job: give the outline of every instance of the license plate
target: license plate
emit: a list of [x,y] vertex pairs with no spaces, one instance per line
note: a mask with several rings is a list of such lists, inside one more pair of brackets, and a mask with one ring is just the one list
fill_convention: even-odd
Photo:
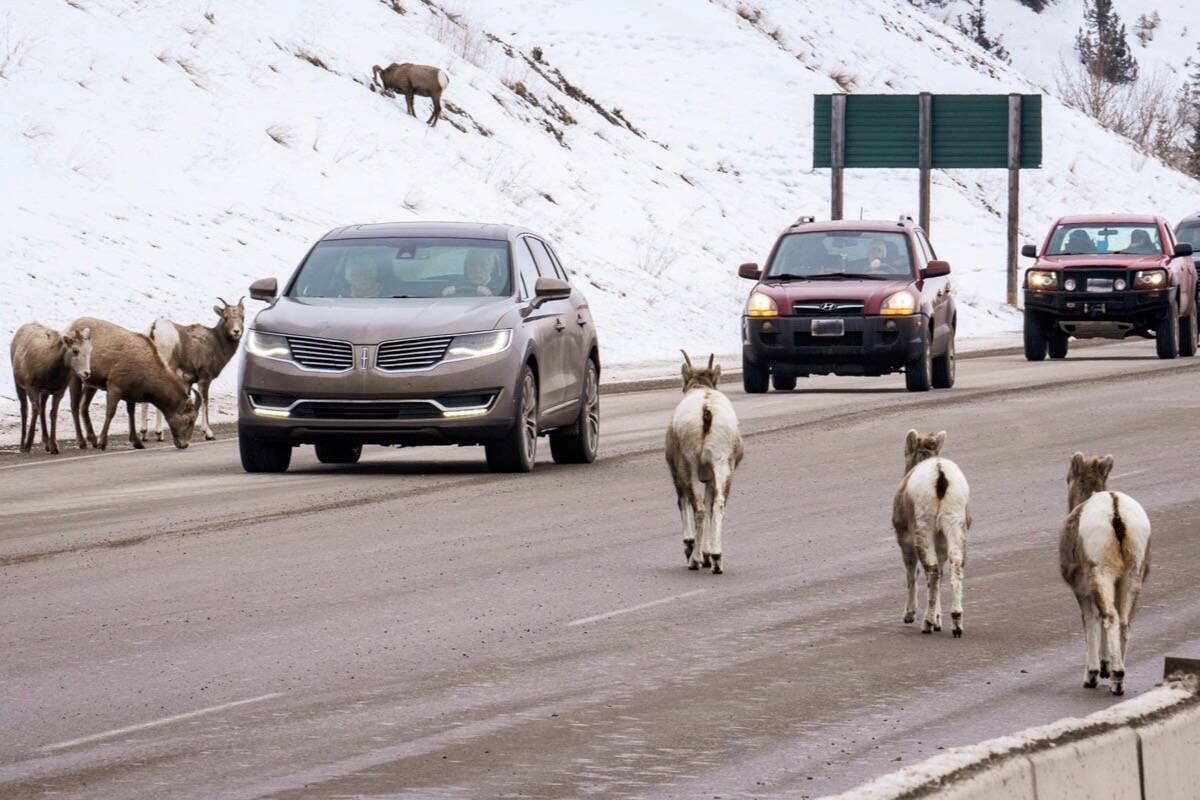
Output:
[[1106,292],[1111,292],[1113,289],[1113,279],[1091,278],[1087,278],[1086,291],[1095,293]]
[[844,336],[845,332],[845,324],[843,319],[815,319],[811,321],[811,335],[816,336],[839,337]]

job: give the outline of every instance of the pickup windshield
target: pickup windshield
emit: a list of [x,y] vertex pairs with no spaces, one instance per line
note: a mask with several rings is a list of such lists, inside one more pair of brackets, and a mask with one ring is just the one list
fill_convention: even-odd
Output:
[[910,278],[914,275],[906,235],[898,232],[840,230],[836,231],[787,234],[781,241],[766,273],[766,279],[785,280],[890,279]]
[[1097,254],[1101,255],[1134,254],[1159,254],[1163,252],[1158,226],[1152,223],[1142,224],[1084,224],[1061,224],[1055,229],[1044,256]]
[[403,237],[331,240],[319,242],[303,263],[288,294],[294,297],[332,298],[423,298],[477,296],[505,296],[513,293],[507,241],[475,239]]

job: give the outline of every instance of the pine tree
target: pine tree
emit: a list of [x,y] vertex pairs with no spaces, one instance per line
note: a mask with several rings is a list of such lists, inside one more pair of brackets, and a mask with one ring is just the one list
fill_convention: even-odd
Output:
[[957,26],[960,32],[972,39],[978,45],[999,59],[1006,62],[1010,60],[1009,54],[1002,44],[1002,37],[998,36],[994,38],[989,37],[986,31],[986,12],[984,6],[984,0],[969,0],[969,7],[966,20],[959,14]]
[[[1192,117],[1192,136],[1186,147],[1186,157],[1185,170],[1194,177],[1200,178],[1200,108],[1197,108],[1197,102],[1200,102],[1200,56],[1194,63],[1195,68],[1191,75],[1191,83],[1188,91],[1184,93],[1185,113],[1190,113]],[[1200,46],[1198,46],[1198,54],[1200,54]]]
[[1076,48],[1081,60],[1091,75],[1113,84],[1130,83],[1137,79],[1138,65],[1129,48],[1126,29],[1119,16],[1113,9],[1111,0],[1084,0],[1084,25],[1077,34]]
[[1031,9],[1036,13],[1041,13],[1050,4],[1051,0],[1018,0],[1021,4]]

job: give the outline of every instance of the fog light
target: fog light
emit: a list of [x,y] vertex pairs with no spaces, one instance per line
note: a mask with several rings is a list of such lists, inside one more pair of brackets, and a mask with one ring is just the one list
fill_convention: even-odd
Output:
[[280,409],[261,407],[256,407],[253,409],[255,414],[263,416],[282,418],[290,417],[290,412],[286,409]]
[[1127,284],[1126,280],[1118,278],[1114,281],[1113,286],[1114,290],[1119,291],[1123,291],[1127,288]]
[[1072,278],[1068,278],[1064,283],[1064,288],[1068,291],[1074,291],[1077,286],[1076,280]]
[[488,414],[489,408],[478,408],[476,409],[465,409],[459,410],[449,409],[442,412],[443,418],[464,418],[482,416]]

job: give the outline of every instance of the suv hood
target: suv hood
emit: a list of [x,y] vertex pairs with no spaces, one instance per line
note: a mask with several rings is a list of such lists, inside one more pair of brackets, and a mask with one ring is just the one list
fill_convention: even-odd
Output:
[[888,295],[913,285],[914,279],[901,277],[894,280],[833,280],[766,282],[759,284],[759,290],[765,290],[779,303],[788,309],[786,313],[790,314],[792,306],[796,301],[821,300],[853,300],[862,301],[868,313],[873,313]]
[[381,299],[303,298],[283,297],[257,314],[252,327],[267,332],[341,340],[356,344],[373,344],[396,339],[492,330],[514,303],[511,297],[458,297]]
[[1138,269],[1165,268],[1170,260],[1167,256],[1160,254],[1145,254],[1141,255],[1129,254],[1115,255],[1087,254],[1085,255],[1057,256],[1045,256],[1038,259],[1035,268],[1052,270],[1059,269],[1085,268]]

